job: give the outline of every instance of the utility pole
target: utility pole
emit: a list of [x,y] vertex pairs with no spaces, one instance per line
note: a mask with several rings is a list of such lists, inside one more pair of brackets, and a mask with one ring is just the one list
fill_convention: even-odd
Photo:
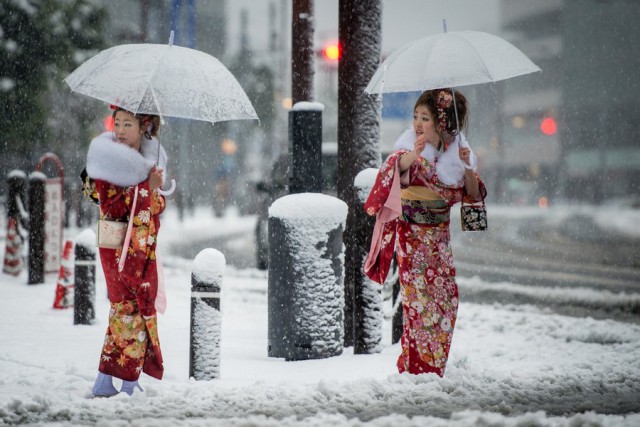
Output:
[[292,0],[292,105],[302,101],[313,101],[314,53],[313,45],[314,27],[314,17],[313,12],[314,4],[313,0]]
[[342,48],[338,72],[338,197],[346,202],[349,208],[344,236],[345,254],[345,346],[354,345],[355,354],[375,352],[379,345],[367,339],[363,321],[371,313],[379,310],[375,305],[371,306],[365,300],[366,288],[371,284],[363,273],[363,266],[373,229],[371,219],[365,213],[353,181],[359,172],[367,168],[378,168],[381,162],[379,145],[380,133],[380,97],[368,95],[363,91],[379,65],[381,54],[381,25],[382,7],[381,0],[339,0],[339,38]]

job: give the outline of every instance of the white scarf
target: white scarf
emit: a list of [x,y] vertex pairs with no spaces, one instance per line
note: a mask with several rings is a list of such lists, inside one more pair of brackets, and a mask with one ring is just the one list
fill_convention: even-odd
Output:
[[[437,151],[431,144],[427,143],[425,148],[421,154],[422,157],[433,163],[437,157],[436,169],[439,180],[446,185],[456,185],[460,186],[464,185],[464,178],[465,166],[459,156],[459,146],[466,148],[470,148],[462,132],[460,132],[453,143],[449,144],[447,150],[442,153]],[[407,150],[413,150],[415,141],[417,136],[413,128],[410,128],[401,134],[394,144],[394,150],[404,149]],[[472,150],[471,153],[471,164],[475,167],[477,160]]]
[[[125,144],[115,141],[112,132],[104,132],[92,140],[87,155],[87,173],[93,179],[100,179],[121,187],[126,187],[136,185],[147,179],[150,171],[157,161],[158,167],[164,170],[163,179],[163,184],[166,176],[167,154],[155,136],[150,140],[143,135],[139,152]],[[160,149],[160,157],[158,161],[158,151]]]

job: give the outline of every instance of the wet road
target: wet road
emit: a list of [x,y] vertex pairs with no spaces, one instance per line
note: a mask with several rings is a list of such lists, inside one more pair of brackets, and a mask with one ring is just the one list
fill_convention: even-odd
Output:
[[[640,240],[599,228],[589,217],[577,214],[560,220],[552,217],[538,216],[514,218],[494,216],[490,224],[490,231],[477,233],[452,233],[452,242],[458,275],[465,277],[476,276],[485,281],[494,283],[505,282],[539,289],[537,293],[511,292],[501,288],[463,289],[460,297],[479,302],[527,303],[545,307],[567,314],[600,318],[612,318],[640,323]],[[555,298],[562,289],[568,290],[569,297]],[[618,298],[622,292],[630,298]],[[589,299],[583,295],[589,291]],[[457,220],[452,217],[452,225]]]

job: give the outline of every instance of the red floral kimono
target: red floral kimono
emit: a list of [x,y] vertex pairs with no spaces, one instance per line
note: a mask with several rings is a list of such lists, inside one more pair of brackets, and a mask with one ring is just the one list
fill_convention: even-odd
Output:
[[[365,204],[365,209],[369,215],[378,215],[371,250],[365,264],[365,273],[376,282],[383,283],[386,278],[394,252],[398,263],[403,310],[403,334],[401,340],[402,351],[397,362],[399,372],[409,372],[415,374],[431,372],[443,377],[451,343],[458,307],[458,295],[452,251],[450,246],[449,215],[451,206],[467,198],[463,185],[446,186],[439,181],[434,163],[422,158],[400,176],[397,163],[400,156],[409,151],[401,150],[391,155],[382,165],[373,188]],[[418,202],[401,198],[400,189],[410,186],[424,187],[439,196],[436,200]],[[481,194],[486,195],[484,184],[480,181]]]
[[[100,257],[105,275],[110,303],[109,324],[100,360],[99,371],[127,381],[136,381],[142,372],[161,380],[163,373],[163,363],[158,336],[156,309],[154,305],[158,289],[158,276],[155,251],[157,234],[160,226],[159,216],[165,208],[165,198],[149,188],[149,183],[146,179],[138,185],[138,195],[135,208],[132,232],[126,260],[122,273],[117,271],[122,250],[100,248]],[[95,186],[100,203],[101,215],[114,220],[127,221],[132,208],[136,186],[128,187],[119,187],[102,180],[96,179]]]

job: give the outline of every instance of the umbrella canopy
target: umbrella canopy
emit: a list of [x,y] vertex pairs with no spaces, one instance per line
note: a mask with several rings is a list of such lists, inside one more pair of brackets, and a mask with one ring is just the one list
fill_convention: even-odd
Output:
[[498,81],[521,75],[527,74],[541,70],[519,50],[502,38],[484,32],[468,31],[457,31],[438,34],[416,40],[394,51],[380,66],[365,89],[369,94],[380,93],[421,91],[432,89],[456,87]]
[[64,79],[72,91],[86,95],[118,106],[135,113],[151,114],[215,122],[239,119],[259,119],[248,97],[235,78],[222,63],[212,56],[196,50],[173,45],[171,40],[168,45],[152,44],[137,44],[121,45],[104,50],[84,63]]

